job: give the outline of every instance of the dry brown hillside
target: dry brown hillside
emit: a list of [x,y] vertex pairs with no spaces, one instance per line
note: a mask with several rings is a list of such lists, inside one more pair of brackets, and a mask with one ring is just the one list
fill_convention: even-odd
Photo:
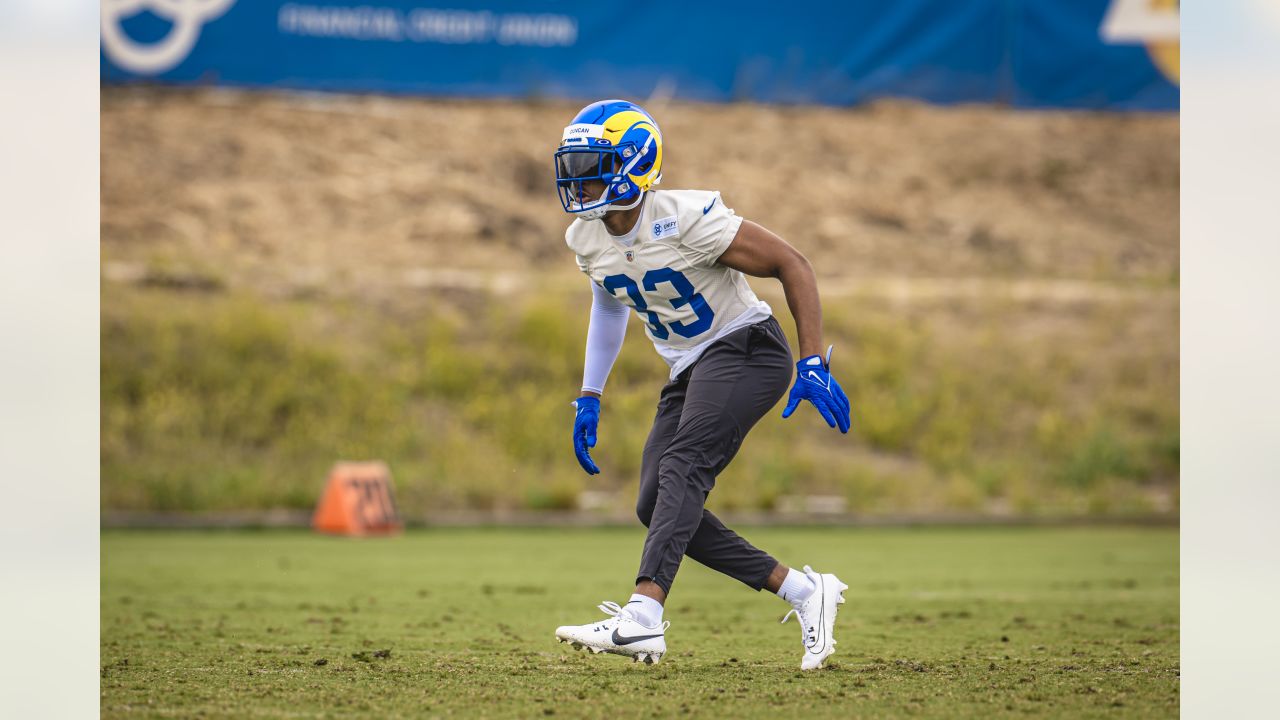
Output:
[[[609,420],[597,454],[604,474],[587,478],[567,451],[566,400],[578,392],[589,294],[561,237],[568,220],[554,193],[551,153],[578,104],[104,88],[102,106],[103,392],[103,506],[118,509],[232,509],[312,505],[318,480],[336,457],[382,457],[392,465],[405,511],[600,506],[627,515],[654,397],[667,373],[635,327],[609,382]],[[716,488],[712,506],[775,510],[809,494],[837,497],[856,513],[1176,513],[1179,459],[1178,380],[1178,120],[1177,116],[1021,112],[992,107],[940,108],[900,102],[848,109],[678,104],[652,106],[666,137],[664,187],[718,189],[738,212],[771,228],[803,250],[817,268],[823,292],[825,339],[838,347],[836,370],[855,408],[851,434],[830,433],[816,416],[765,420]],[[777,282],[752,280],[789,332],[792,325]]]
[[[438,281],[469,282],[470,274],[449,275],[447,270],[522,271],[532,267],[573,269],[560,239],[567,220],[554,195],[550,154],[578,103],[474,102],[227,92],[164,92],[107,88],[102,101],[102,238],[109,277],[130,278],[146,272],[188,273],[276,292],[296,288],[385,293]],[[739,213],[770,227],[809,254],[825,278],[983,277],[1176,282],[1178,270],[1178,120],[1177,116],[1015,112],[989,107],[940,108],[894,102],[853,109],[677,104],[652,108],[667,138],[664,187],[717,188]]]

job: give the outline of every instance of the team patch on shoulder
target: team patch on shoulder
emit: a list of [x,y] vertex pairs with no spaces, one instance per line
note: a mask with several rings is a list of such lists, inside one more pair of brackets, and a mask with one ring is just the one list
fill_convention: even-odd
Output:
[[677,217],[673,215],[667,217],[656,219],[651,224],[652,239],[657,240],[666,237],[675,237],[680,235]]

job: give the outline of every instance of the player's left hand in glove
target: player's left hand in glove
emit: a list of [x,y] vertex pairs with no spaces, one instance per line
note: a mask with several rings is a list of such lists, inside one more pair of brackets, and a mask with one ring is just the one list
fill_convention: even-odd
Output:
[[590,457],[589,449],[595,446],[597,439],[596,433],[600,414],[600,403],[598,398],[587,396],[583,396],[574,401],[576,412],[573,431],[574,448],[577,459],[584,471],[591,475],[600,473],[599,469]]
[[850,403],[843,390],[830,373],[830,359],[833,346],[829,346],[825,362],[821,356],[815,355],[804,358],[797,363],[797,377],[782,415],[784,419],[790,417],[797,408],[801,400],[809,400],[832,428],[838,427],[842,433],[847,433],[850,427]]

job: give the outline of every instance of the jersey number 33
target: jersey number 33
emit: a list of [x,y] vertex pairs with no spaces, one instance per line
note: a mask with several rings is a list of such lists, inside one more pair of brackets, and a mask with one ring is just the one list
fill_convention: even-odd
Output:
[[[615,296],[623,289],[638,313],[646,313],[651,334],[658,339],[668,339],[670,330],[685,338],[692,338],[707,331],[713,324],[715,313],[682,272],[668,267],[651,270],[645,273],[639,284],[629,276],[622,274],[611,275],[604,278],[603,287]],[[657,313],[651,311],[640,286],[649,293],[659,293],[658,287],[664,283],[669,284],[676,294],[676,297],[664,297],[674,309],[679,310],[687,305],[696,316],[694,321],[688,324],[679,321],[670,323],[669,327],[662,324]]]

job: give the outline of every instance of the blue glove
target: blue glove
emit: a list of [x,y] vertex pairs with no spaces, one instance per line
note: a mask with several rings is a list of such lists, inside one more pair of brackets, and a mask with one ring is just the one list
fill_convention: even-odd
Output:
[[791,416],[802,400],[809,400],[832,428],[838,427],[842,433],[847,433],[850,427],[850,403],[845,393],[829,371],[832,346],[827,351],[826,362],[819,354],[804,358],[797,363],[797,377],[782,415],[784,419]]
[[598,398],[585,396],[577,399],[574,403],[576,410],[573,433],[574,448],[577,459],[584,471],[591,475],[600,473],[599,469],[589,455],[589,448],[594,447],[597,441],[596,433],[600,414],[600,403]]

